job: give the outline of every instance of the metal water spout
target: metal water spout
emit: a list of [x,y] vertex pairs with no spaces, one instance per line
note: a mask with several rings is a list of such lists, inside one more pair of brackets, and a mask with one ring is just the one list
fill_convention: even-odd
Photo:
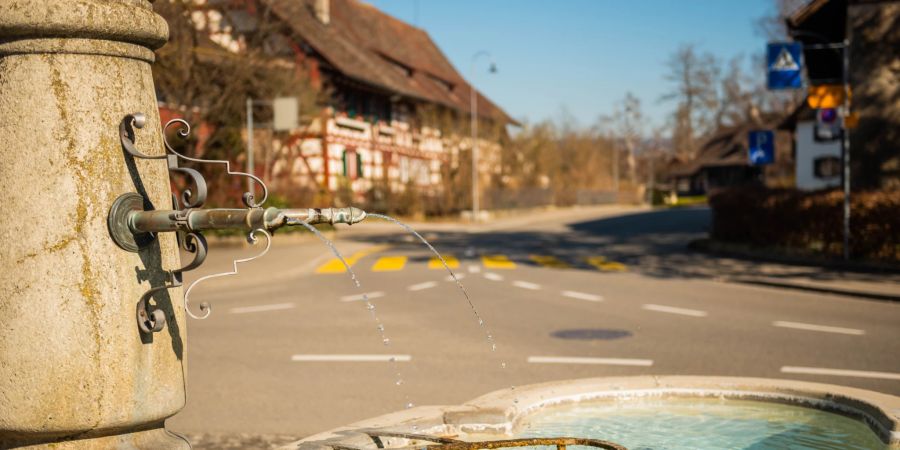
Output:
[[[135,113],[126,116],[120,124],[119,135],[123,149],[134,158],[150,160],[165,158],[169,172],[185,175],[191,180],[191,187],[183,190],[179,195],[173,195],[171,209],[156,209],[141,192],[122,193],[113,203],[108,213],[107,224],[111,238],[122,250],[137,252],[153,243],[159,233],[176,232],[181,249],[194,254],[193,260],[180,268],[168,270],[166,282],[145,292],[138,301],[136,314],[139,330],[148,334],[161,331],[167,321],[163,311],[150,305],[150,300],[157,292],[182,286],[182,273],[200,267],[207,255],[208,245],[202,233],[211,230],[240,230],[246,232],[249,242],[256,243],[258,234],[263,234],[267,240],[265,250],[255,257],[234,261],[235,271],[205,276],[195,281],[185,291],[184,305],[186,314],[196,318],[206,318],[210,310],[208,304],[201,304],[202,316],[195,316],[188,308],[188,299],[192,286],[201,280],[236,273],[238,262],[247,262],[268,252],[272,232],[282,227],[295,225],[336,224],[350,225],[363,221],[367,216],[365,212],[355,207],[285,209],[261,207],[268,197],[268,189],[264,182],[252,174],[232,171],[228,161],[207,160],[185,156],[174,149],[168,141],[166,130],[177,126],[179,135],[186,138],[190,133],[190,125],[182,119],[171,120],[163,128],[163,141],[166,151],[161,155],[149,155],[137,149],[134,128],[143,128],[147,121],[145,114]],[[246,208],[203,208],[207,195],[207,185],[203,176],[196,169],[180,166],[180,161],[223,165],[228,174],[250,178],[263,189],[263,198],[257,202],[252,192],[245,192],[242,198]]]
[[193,233],[214,230],[242,230],[248,232],[256,230],[265,230],[271,232],[285,226],[298,225],[303,222],[313,225],[318,224],[346,224],[351,225],[363,221],[366,217],[366,212],[354,207],[330,208],[281,209],[272,207],[268,208],[215,208],[211,209],[191,208],[180,210],[144,210],[144,198],[136,193],[126,193],[117,199],[110,210],[109,225],[111,236],[118,245],[125,250],[136,251],[141,240],[151,238],[153,233],[181,231],[187,233]]

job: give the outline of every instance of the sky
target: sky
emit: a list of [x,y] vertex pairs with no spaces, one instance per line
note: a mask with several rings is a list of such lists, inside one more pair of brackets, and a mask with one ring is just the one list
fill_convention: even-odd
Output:
[[[666,59],[683,44],[691,43],[725,60],[737,55],[746,55],[748,70],[756,70],[764,77],[764,68],[751,67],[749,57],[764,52],[766,40],[755,26],[756,20],[774,11],[774,0],[391,0],[367,0],[384,12],[426,30],[461,74],[514,118],[532,123],[547,119],[558,120],[566,110],[583,126],[592,125],[600,115],[609,115],[628,90],[639,98],[650,129],[664,125],[675,104],[659,102],[670,87],[664,79]],[[476,74],[472,74],[472,55],[486,49],[493,57],[499,70],[494,74],[488,74],[489,59],[481,57],[476,65]]]

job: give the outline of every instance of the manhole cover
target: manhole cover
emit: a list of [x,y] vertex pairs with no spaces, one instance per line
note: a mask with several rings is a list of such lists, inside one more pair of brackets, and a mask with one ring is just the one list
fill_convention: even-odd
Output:
[[612,329],[601,329],[575,329],[559,330],[550,334],[554,337],[562,339],[575,340],[612,340],[624,338],[632,336],[631,332],[626,330]]

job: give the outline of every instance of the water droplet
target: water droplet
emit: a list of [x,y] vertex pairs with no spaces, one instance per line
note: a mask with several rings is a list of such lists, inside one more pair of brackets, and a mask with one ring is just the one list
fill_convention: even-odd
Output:
[[384,338],[383,341],[383,343],[385,346],[390,345],[390,339],[388,338]]
[[516,386],[515,385],[511,385],[510,388],[510,390],[516,390]]
[[384,325],[380,324],[378,325],[377,326],[378,331],[382,331],[381,332],[385,331]]
[[367,303],[366,307],[367,307],[368,311],[369,309],[370,311],[375,309],[375,305],[371,303]]
[[506,362],[501,362],[500,366],[502,369],[506,369],[507,365]]
[[414,406],[415,405],[411,402],[409,402],[406,404],[406,408],[409,409],[413,408]]
[[484,324],[484,320],[479,318],[478,322],[480,326],[483,326]]
[[418,425],[412,425],[412,429],[415,431],[419,430],[418,429]]
[[515,398],[514,401],[515,404],[518,404],[519,403],[519,399],[517,398]]
[[395,384],[398,386],[402,385],[404,381],[401,379],[397,379],[399,380],[396,380]]
[[495,351],[494,352],[498,349],[497,348],[496,344],[492,344],[491,347],[491,351]]

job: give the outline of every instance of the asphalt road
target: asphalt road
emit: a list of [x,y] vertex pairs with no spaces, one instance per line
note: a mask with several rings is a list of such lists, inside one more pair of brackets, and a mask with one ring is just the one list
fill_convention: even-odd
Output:
[[[770,266],[709,256],[685,250],[686,242],[705,235],[710,213],[702,208],[659,211],[588,210],[575,213],[543,214],[532,220],[510,220],[505,227],[470,230],[449,223],[424,227],[424,233],[442,253],[455,258],[463,283],[486,326],[481,328],[466,300],[444,270],[434,266],[429,250],[389,223],[337,234],[336,245],[350,258],[362,286],[357,289],[346,273],[325,273],[336,267],[327,248],[311,238],[276,238],[269,255],[241,266],[239,275],[206,281],[194,289],[192,305],[206,300],[214,305],[211,318],[189,321],[188,407],[168,422],[170,429],[186,433],[261,434],[301,437],[413,405],[456,404],[499,388],[558,379],[643,374],[723,375],[797,379],[854,386],[900,395],[900,304],[725,282],[734,273],[772,270]],[[213,248],[213,260],[203,270],[228,269],[231,257],[249,257],[259,248]],[[368,292],[390,345],[384,341],[364,301],[357,298]],[[486,336],[488,329],[497,345],[494,352]]]

